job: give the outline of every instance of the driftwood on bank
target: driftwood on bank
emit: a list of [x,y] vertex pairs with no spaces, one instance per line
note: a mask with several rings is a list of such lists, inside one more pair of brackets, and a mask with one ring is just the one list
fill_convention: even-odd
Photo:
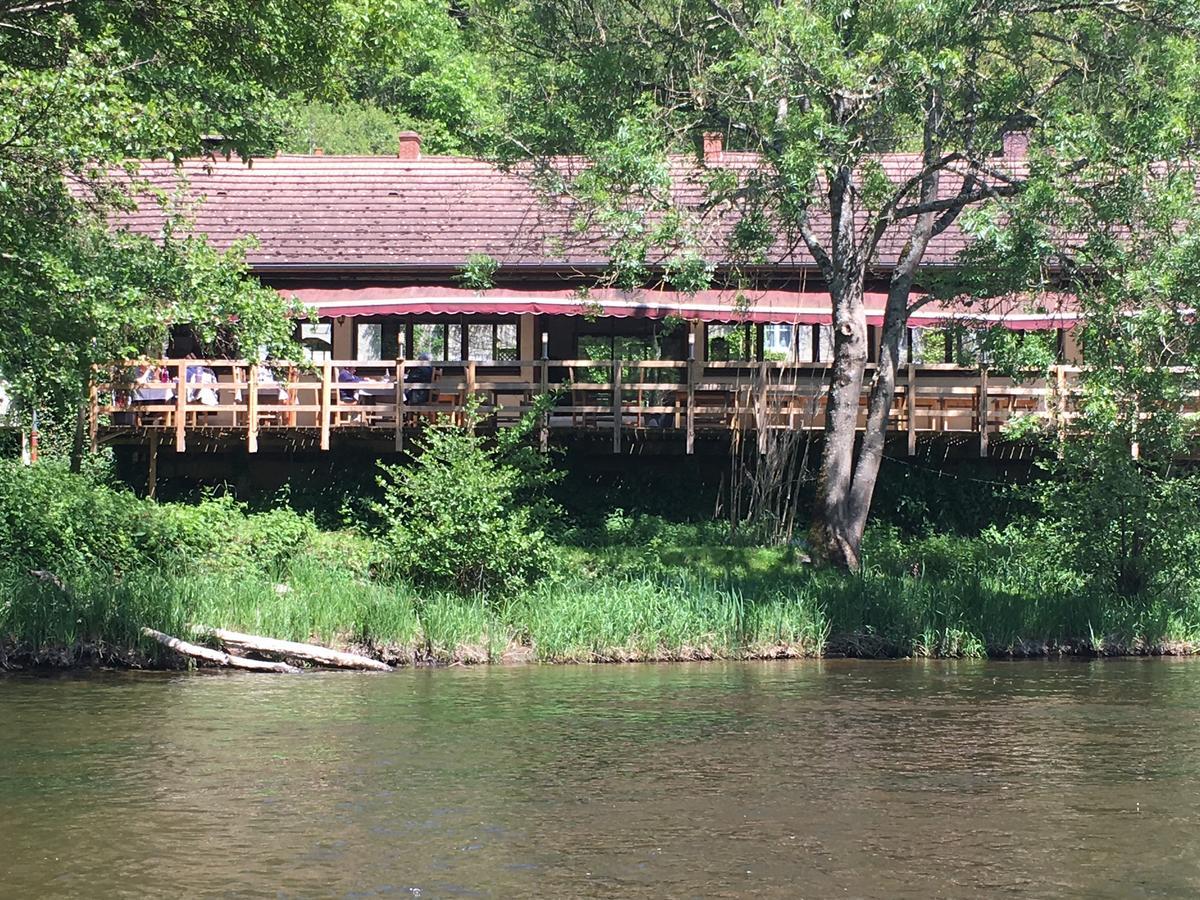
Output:
[[217,650],[186,642],[150,628],[143,628],[142,633],[147,636],[183,655],[220,665],[249,670],[291,674],[300,673],[300,669],[282,662],[272,662],[239,657]]
[[195,632],[214,636],[231,649],[286,657],[314,662],[325,666],[380,671],[393,671],[392,667],[380,661],[361,655],[336,651],[322,646],[263,637],[199,625],[191,626]]

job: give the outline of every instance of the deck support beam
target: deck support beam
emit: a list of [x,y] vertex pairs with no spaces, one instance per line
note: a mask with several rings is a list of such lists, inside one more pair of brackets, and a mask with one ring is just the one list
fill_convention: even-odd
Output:
[[394,443],[396,453],[403,452],[403,436],[405,411],[404,406],[404,371],[405,363],[404,359],[397,359],[395,366],[395,420]]
[[176,379],[175,442],[175,449],[178,454],[186,451],[187,384],[187,362],[182,362],[177,365]]
[[250,366],[248,370],[247,401],[247,453],[258,453],[259,413],[258,391],[259,377],[259,366],[255,364]]
[[[548,452],[549,440],[549,411],[544,409],[539,418],[539,446],[542,453]],[[549,389],[548,374],[549,361],[544,356],[540,361],[540,398],[546,398]]]
[[979,454],[981,458],[987,458],[989,450],[988,421],[989,416],[988,373],[986,366],[981,366],[979,376],[978,418],[979,436]]
[[320,419],[320,450],[328,450],[330,445],[332,365],[327,361],[322,364],[321,374],[320,405],[319,413]]
[[909,363],[907,367],[906,408],[908,453],[910,457],[916,456],[917,448],[916,404],[917,397],[916,393],[917,371],[915,364]]
[[612,364],[612,434],[613,454],[621,454],[622,404],[621,377],[621,360],[613,359]]
[[148,460],[147,489],[147,497],[153,501],[156,497],[158,458],[158,454],[160,439],[160,434],[156,431],[152,431],[149,439]]

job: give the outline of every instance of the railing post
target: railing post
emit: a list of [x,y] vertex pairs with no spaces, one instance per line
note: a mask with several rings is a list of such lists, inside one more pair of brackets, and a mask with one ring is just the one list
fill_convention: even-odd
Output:
[[697,365],[695,359],[689,359],[687,366],[687,398],[686,421],[686,453],[690,455],[694,454],[695,426],[695,417],[696,377]]
[[257,364],[253,364],[248,368],[247,403],[248,429],[247,434],[247,449],[249,453],[258,453],[259,406],[258,390],[259,376],[259,368]]
[[89,385],[89,420],[88,424],[90,452],[94,454],[98,451],[99,391],[97,382],[98,368],[93,365]]
[[395,366],[395,421],[394,444],[396,452],[401,452],[403,448],[404,406],[404,372],[405,360],[397,359]]
[[1065,366],[1059,364],[1056,368],[1056,412],[1055,416],[1058,440],[1060,447],[1065,439],[1066,429],[1066,373]]
[[989,446],[988,425],[989,410],[988,387],[988,372],[986,366],[980,366],[978,409],[979,437],[979,452],[981,458],[987,458]]
[[909,362],[907,370],[906,407],[908,449],[909,457],[916,456],[917,448],[916,399],[917,367]]
[[320,450],[328,450],[330,446],[331,400],[332,367],[330,361],[325,361],[322,365],[319,420],[320,434]]
[[[549,436],[549,410],[544,408],[539,417],[539,444],[541,452],[548,452]],[[544,355],[540,362],[540,399],[545,398],[548,392],[548,372],[549,362]],[[542,340],[544,348],[546,342]],[[544,399],[538,402],[545,403]]]
[[156,497],[157,473],[158,453],[160,438],[158,431],[151,432],[149,445],[148,458],[147,493],[147,498],[153,501]]
[[768,398],[769,376],[768,364],[765,360],[759,363],[758,379],[757,414],[757,436],[758,452],[762,455],[766,454],[768,447]]
[[620,454],[621,448],[622,408],[621,385],[621,361],[615,358],[612,362],[612,408],[613,424],[612,441],[614,454]]
[[177,371],[176,376],[177,380],[175,422],[175,448],[177,453],[185,452],[186,444],[185,432],[186,426],[187,400],[187,362],[177,363]]

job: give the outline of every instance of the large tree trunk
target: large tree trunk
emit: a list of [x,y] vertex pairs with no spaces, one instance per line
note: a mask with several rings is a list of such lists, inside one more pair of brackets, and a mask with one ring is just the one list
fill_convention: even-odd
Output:
[[834,291],[834,355],[826,407],[825,436],[809,538],[811,551],[817,558],[843,568],[855,570],[859,567],[859,549],[861,534],[855,535],[850,499],[853,482],[858,413],[867,357],[867,330],[862,283],[858,283]]
[[848,501],[847,517],[849,521],[848,538],[856,549],[861,545],[885,448],[891,410],[895,394],[896,374],[903,350],[907,321],[907,306],[912,280],[911,275],[899,274],[892,282],[884,320],[875,375],[870,390],[865,428]]

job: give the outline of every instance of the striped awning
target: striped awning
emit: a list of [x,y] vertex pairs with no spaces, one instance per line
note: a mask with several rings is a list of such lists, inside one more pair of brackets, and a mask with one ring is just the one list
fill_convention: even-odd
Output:
[[[526,314],[580,316],[664,318],[671,316],[708,322],[739,322],[789,324],[829,324],[832,319],[830,294],[823,291],[766,290],[745,292],[708,290],[690,294],[663,290],[638,290],[594,289],[585,294],[571,289],[523,289],[495,288],[479,291],[447,286],[367,286],[337,287],[315,286],[281,290],[314,308],[321,317],[396,315],[503,315]],[[1016,330],[1046,330],[1073,326],[1078,317],[1072,297],[1064,294],[1043,294],[1036,297],[1007,297],[972,303],[927,303],[910,315],[910,327],[942,328],[953,322],[1003,326]],[[886,293],[869,291],[865,296],[868,324],[882,325]]]

